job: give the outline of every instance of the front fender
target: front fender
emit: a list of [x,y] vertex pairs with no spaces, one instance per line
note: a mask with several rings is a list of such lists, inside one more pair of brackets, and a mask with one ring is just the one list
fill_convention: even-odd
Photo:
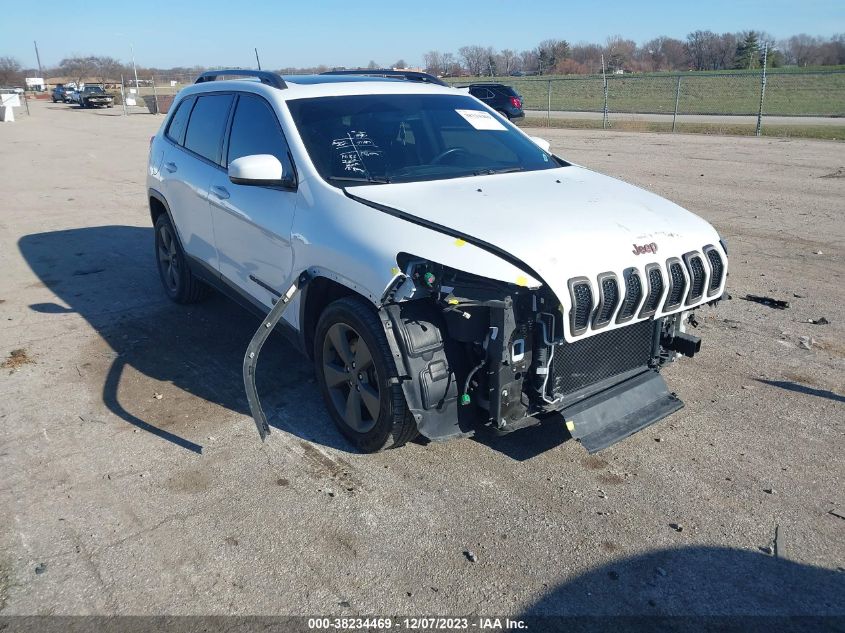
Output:
[[451,234],[446,227],[424,226],[359,202],[346,196],[344,192],[315,179],[308,179],[300,183],[301,203],[298,207],[292,235],[295,270],[308,270],[313,276],[326,276],[365,297],[379,307],[386,290],[401,271],[397,267],[397,253],[410,253],[459,271],[506,283],[538,288],[542,283],[531,272],[469,241]]

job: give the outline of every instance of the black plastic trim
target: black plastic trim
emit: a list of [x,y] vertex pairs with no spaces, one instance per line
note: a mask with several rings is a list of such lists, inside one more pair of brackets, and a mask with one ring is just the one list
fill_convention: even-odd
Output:
[[196,80],[194,84],[205,83],[215,81],[220,77],[224,76],[243,77],[250,77],[259,79],[261,83],[271,86],[278,89],[286,89],[287,85],[284,80],[279,74],[269,71],[242,69],[221,69],[203,72]]
[[[702,254],[697,251],[692,251],[683,255],[684,264],[689,275],[689,282],[686,296],[685,305],[688,306],[697,302],[704,298],[710,279],[710,274],[708,274],[708,267],[704,263]],[[695,282],[694,272],[692,266],[692,261],[697,258],[700,262],[704,276],[701,293],[696,297],[692,295],[694,288]]]
[[[595,307],[595,297],[592,291],[592,285],[587,277],[582,276],[570,279],[567,283],[570,297],[571,305],[569,316],[570,329],[573,336],[577,336],[586,332],[592,319],[592,314]],[[587,319],[587,323],[584,327],[578,328],[575,327],[575,314],[576,300],[574,291],[575,287],[584,283],[590,288],[591,298],[590,314]]]
[[[619,306],[621,297],[619,280],[613,272],[608,271],[601,273],[597,276],[598,304],[595,309],[592,320],[592,327],[595,331],[608,325],[612,320],[614,314]],[[611,313],[606,320],[598,320],[605,306],[606,300],[603,284],[606,279],[613,279],[616,285],[617,293],[617,301]]]
[[410,81],[433,84],[442,86],[449,87],[449,84],[434,76],[428,73],[416,71],[405,71],[389,69],[362,69],[358,70],[345,70],[327,71],[319,74],[324,75],[346,75],[376,77],[403,79]]
[[[642,306],[639,313],[638,318],[645,318],[650,317],[656,313],[665,290],[666,290],[661,268],[659,263],[654,262],[646,265],[644,269],[645,285],[644,296]],[[654,304],[654,308],[646,309],[645,302],[651,294],[653,288],[651,282],[650,270],[657,269],[660,274],[661,282],[664,286],[661,290],[660,296],[658,296]]]
[[[633,319],[637,315],[637,311],[641,308],[647,295],[646,290],[646,286],[638,269],[634,267],[630,267],[623,271],[624,290],[620,296],[620,303],[615,322],[617,324],[625,323]],[[635,277],[639,280],[640,288],[640,296],[633,308],[629,316],[623,316],[622,313],[627,297],[629,285],[629,279]]]
[[[725,259],[712,244],[706,246],[702,249],[707,266],[710,271],[710,278],[707,285],[706,292],[707,297],[711,297],[717,294],[724,283],[726,268],[727,268]],[[711,288],[713,276],[714,273],[709,258],[709,251],[714,251],[719,258],[722,264],[722,269],[719,277],[719,281],[715,288]]]
[[666,260],[666,270],[668,285],[665,302],[663,306],[663,312],[676,309],[682,306],[688,289],[689,284],[687,280],[686,274],[684,274],[684,286],[682,290],[678,301],[670,304],[669,302],[674,289],[671,267],[677,263],[681,268],[683,273],[685,273],[685,265],[678,257],[673,257]]

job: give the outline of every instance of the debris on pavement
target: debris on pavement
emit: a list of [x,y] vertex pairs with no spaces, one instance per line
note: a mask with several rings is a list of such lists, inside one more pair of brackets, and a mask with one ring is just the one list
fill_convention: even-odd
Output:
[[163,398],[163,394],[156,392],[153,394],[153,398],[157,400],[161,400]]
[[682,532],[684,528],[681,524],[675,523],[671,523],[673,524],[669,524],[669,527],[677,532]]
[[42,562],[40,562],[35,566],[34,571],[36,575],[40,575],[46,572],[47,571],[47,567],[46,563]]
[[801,336],[799,342],[799,346],[804,349],[810,350],[816,342],[815,340],[808,336]]
[[477,555],[471,550],[464,550],[463,554],[467,559],[469,561],[473,563],[477,562]]
[[818,325],[827,325],[830,323],[829,320],[824,317],[819,317],[821,318],[815,319],[811,318],[807,319],[807,323]]
[[746,300],[777,309],[786,309],[790,307],[789,301],[779,300],[771,297],[748,294],[745,297]]
[[16,349],[11,351],[8,358],[0,365],[1,368],[6,369],[11,369],[13,372],[25,364],[35,363],[28,355],[25,349]]

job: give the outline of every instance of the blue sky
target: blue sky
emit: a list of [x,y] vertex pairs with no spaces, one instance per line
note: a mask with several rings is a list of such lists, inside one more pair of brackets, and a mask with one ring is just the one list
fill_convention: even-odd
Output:
[[130,2],[110,0],[19,2],[0,0],[0,56],[13,55],[26,67],[36,66],[32,40],[38,40],[43,65],[51,65],[72,54],[102,54],[129,61],[132,44],[138,65],[160,67],[200,65],[249,66],[254,64],[253,47],[258,47],[264,67],[327,65],[366,65],[370,59],[387,66],[401,57],[411,64],[420,63],[424,52],[431,49],[456,52],[461,45],[474,44],[519,50],[534,47],[541,40],[553,37],[575,42],[588,41],[602,42],[610,35],[620,34],[641,43],[660,34],[682,38],[690,31],[703,28],[717,32],[762,29],[778,38],[801,32],[825,36],[845,31],[845,0],[729,0],[630,2],[607,0],[601,2],[465,0],[405,2],[319,0],[234,2],[230,0],[137,0]]

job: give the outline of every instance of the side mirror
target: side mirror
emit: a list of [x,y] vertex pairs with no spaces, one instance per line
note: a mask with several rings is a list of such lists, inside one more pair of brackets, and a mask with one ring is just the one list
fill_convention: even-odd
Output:
[[551,145],[549,141],[540,137],[531,136],[530,139],[538,146],[542,149],[547,152],[551,152]]
[[275,156],[268,154],[258,154],[240,157],[229,164],[228,173],[230,181],[235,184],[263,186],[284,184],[285,176],[282,164]]

